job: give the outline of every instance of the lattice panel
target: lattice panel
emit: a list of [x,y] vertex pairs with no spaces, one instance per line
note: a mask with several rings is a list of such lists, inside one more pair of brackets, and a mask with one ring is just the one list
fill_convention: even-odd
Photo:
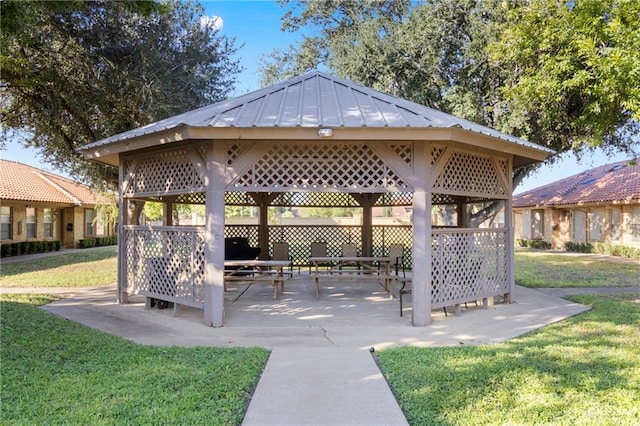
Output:
[[507,190],[503,187],[493,163],[490,158],[470,153],[456,151],[452,154],[444,168],[433,184],[433,189],[442,192],[448,192],[458,194],[467,194],[474,195],[483,194],[504,197],[508,195]]
[[431,150],[431,166],[433,167],[441,156],[445,151],[446,149],[445,147],[436,145],[432,145]]
[[191,228],[169,227],[154,228],[128,227],[124,230],[126,253],[126,287],[128,292],[135,293],[144,291],[159,298],[189,305],[201,305],[204,301],[204,231]]
[[250,143],[246,143],[240,144],[238,143],[228,144],[227,153],[227,165],[231,165],[240,157],[250,149],[254,145]]
[[257,247],[259,246],[259,238],[258,233],[259,229],[257,225],[227,225],[225,227],[224,234],[225,238],[232,237],[242,237],[247,238],[250,246]]
[[413,144],[396,144],[390,145],[391,149],[406,163],[411,167],[413,164]]
[[367,145],[335,144],[278,144],[269,148],[267,153],[233,183],[234,187],[255,188],[266,190],[277,188],[315,189],[351,192],[379,189],[409,190],[408,185],[372,150]]
[[404,262],[407,269],[412,269],[412,236],[412,227],[409,225],[375,225],[372,229],[372,239],[373,243],[372,252],[372,256],[384,256],[388,255],[388,249],[391,244],[404,244]]
[[206,194],[203,192],[196,192],[198,193],[193,193],[181,194],[176,197],[175,202],[182,204],[205,204],[206,200]]
[[225,205],[232,206],[230,205],[237,206],[256,206],[257,204],[253,198],[248,193],[244,192],[225,192]]
[[357,245],[360,253],[362,249],[362,244],[361,240],[362,230],[361,226],[348,226],[344,225],[324,226],[269,226],[269,242],[288,242],[290,247],[290,253],[292,257],[294,266],[307,266],[312,242],[327,242],[327,252],[328,256],[340,256],[342,245],[348,243]]
[[432,236],[432,308],[438,308],[455,304],[474,301],[486,297],[508,293],[506,244],[507,234],[506,230],[466,230],[454,231],[434,230]]
[[204,184],[199,172],[190,161],[187,148],[151,154],[125,162],[126,173],[129,178],[130,183],[124,194],[126,196],[134,196],[138,194],[158,194],[181,191],[187,192],[203,190]]
[[278,195],[270,205],[275,206],[315,207],[359,207],[357,202],[349,193],[328,193],[306,192],[285,192]]
[[374,205],[377,206],[411,206],[413,202],[413,192],[392,192],[390,193],[385,193],[380,196]]

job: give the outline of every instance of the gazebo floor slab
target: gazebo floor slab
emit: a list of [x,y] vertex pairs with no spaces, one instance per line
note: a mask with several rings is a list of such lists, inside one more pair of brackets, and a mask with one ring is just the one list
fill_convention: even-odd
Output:
[[44,309],[82,324],[144,344],[158,345],[203,346],[321,347],[383,348],[402,345],[425,346],[495,343],[506,340],[569,317],[588,309],[584,306],[534,290],[516,286],[514,304],[497,304],[486,309],[469,304],[460,316],[445,316],[441,309],[434,311],[432,324],[425,327],[411,327],[411,309],[405,307],[405,316],[399,317],[399,300],[389,297],[380,284],[370,281],[325,283],[321,299],[316,301],[313,280],[296,277],[288,281],[279,299],[274,301],[271,286],[252,285],[237,301],[232,300],[246,287],[239,284],[229,290],[225,297],[225,326],[220,328],[206,327],[203,322],[203,313],[200,309],[182,307],[174,318],[172,309],[145,309],[143,297],[132,297],[129,304],[116,304],[114,288],[78,290],[72,295],[48,305]]

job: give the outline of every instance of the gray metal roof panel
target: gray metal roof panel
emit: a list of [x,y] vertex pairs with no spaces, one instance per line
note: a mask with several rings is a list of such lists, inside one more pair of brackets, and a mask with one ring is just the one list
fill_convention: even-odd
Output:
[[79,150],[88,150],[120,141],[184,126],[203,127],[234,127],[239,128],[262,127],[333,127],[358,128],[362,127],[417,128],[452,128],[457,127],[476,133],[487,135],[542,151],[553,152],[546,148],[507,134],[444,113],[410,101],[388,95],[343,79],[316,71],[231,99],[223,101],[165,119],[83,146]]

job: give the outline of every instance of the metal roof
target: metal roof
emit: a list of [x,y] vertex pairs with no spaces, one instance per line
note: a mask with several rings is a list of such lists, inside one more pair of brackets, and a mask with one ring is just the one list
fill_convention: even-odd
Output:
[[548,153],[554,153],[550,149],[463,119],[399,98],[318,71],[314,71],[250,93],[155,122],[81,147],[80,151],[93,149],[124,140],[186,126],[192,127],[277,128],[318,128],[322,127],[343,128],[460,128],[476,133],[486,135]]

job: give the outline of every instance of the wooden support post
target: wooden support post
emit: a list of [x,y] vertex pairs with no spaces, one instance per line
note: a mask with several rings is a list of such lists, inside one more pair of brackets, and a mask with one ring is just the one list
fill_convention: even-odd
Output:
[[207,178],[202,180],[206,182],[205,221],[205,269],[204,286],[205,290],[204,321],[206,325],[217,327],[223,326],[224,318],[224,254],[225,198],[224,194],[225,186],[226,167],[225,156],[226,152],[223,143],[212,142],[207,152]]

